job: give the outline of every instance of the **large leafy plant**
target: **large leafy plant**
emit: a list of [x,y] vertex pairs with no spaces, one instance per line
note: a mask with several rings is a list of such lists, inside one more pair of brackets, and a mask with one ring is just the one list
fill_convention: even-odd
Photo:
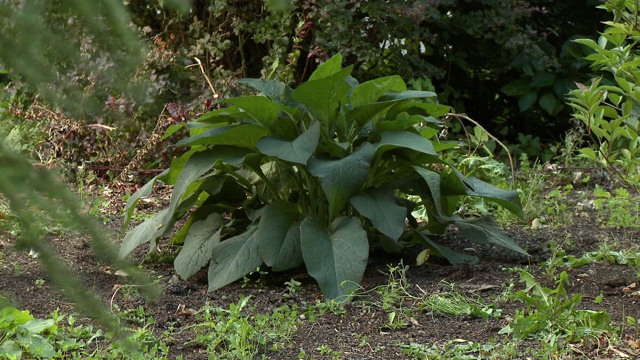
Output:
[[613,76],[615,83],[600,78],[594,79],[589,86],[578,84],[578,89],[570,92],[569,103],[575,110],[574,116],[585,124],[594,146],[581,149],[581,156],[604,165],[628,185],[640,192],[640,89],[637,85],[640,78],[640,52],[637,47],[640,36],[638,25],[638,5],[636,1],[607,1],[601,7],[614,14],[614,20],[605,22],[606,28],[597,42],[590,39],[579,39],[575,41],[586,46],[594,52],[586,58],[596,70],[610,72]]
[[[178,219],[189,217],[171,240],[183,244],[174,264],[178,274],[186,280],[208,264],[209,290],[215,290],[240,278],[264,264],[278,272],[304,264],[328,298],[343,298],[361,281],[368,259],[370,242],[398,252],[405,243],[418,242],[427,244],[434,254],[443,256],[453,263],[474,262],[476,258],[450,250],[432,241],[428,236],[443,233],[449,224],[455,224],[469,240],[481,243],[493,243],[524,253],[490,218],[464,219],[455,213],[460,197],[470,195],[491,200],[522,217],[522,211],[517,192],[498,189],[475,178],[468,178],[442,160],[439,153],[458,145],[437,141],[439,117],[448,112],[448,107],[437,104],[434,92],[408,91],[400,76],[388,76],[360,84],[349,75],[353,67],[341,68],[342,56],[336,55],[318,68],[308,81],[294,90],[279,81],[248,79],[241,81],[261,94],[221,100],[221,108],[210,112],[189,124],[191,136],[178,142],[176,146],[190,146],[190,151],[172,162],[172,167],[148,183],[128,199],[125,229],[140,197],[148,195],[157,179],[174,186],[169,206],[130,231],[124,240],[119,254],[124,257],[141,244],[151,242],[154,250],[159,237],[170,235]],[[427,209],[428,221],[420,226],[410,214],[419,206]],[[419,203],[407,200],[405,195],[419,196]]]

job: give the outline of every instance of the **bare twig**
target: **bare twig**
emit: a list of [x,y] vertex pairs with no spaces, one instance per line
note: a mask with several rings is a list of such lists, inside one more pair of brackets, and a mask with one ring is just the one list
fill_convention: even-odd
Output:
[[206,74],[206,73],[203,66],[201,61],[196,56],[195,58],[196,62],[198,63],[199,67],[209,86],[212,91],[213,95],[213,98],[217,100],[219,97],[219,95],[215,89],[212,83]]

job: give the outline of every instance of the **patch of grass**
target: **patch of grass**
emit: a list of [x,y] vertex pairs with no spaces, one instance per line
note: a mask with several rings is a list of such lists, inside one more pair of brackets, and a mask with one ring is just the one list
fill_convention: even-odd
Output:
[[478,318],[500,317],[502,311],[494,305],[485,305],[481,298],[473,299],[465,295],[455,288],[455,284],[447,284],[450,290],[428,293],[419,287],[409,284],[407,277],[408,266],[401,263],[395,266],[390,265],[388,269],[388,283],[376,287],[363,295],[370,295],[374,300],[364,303],[369,307],[382,310],[389,317],[385,327],[392,330],[397,330],[416,322],[413,315],[415,313],[427,311],[441,315],[458,317],[463,315],[467,315]]

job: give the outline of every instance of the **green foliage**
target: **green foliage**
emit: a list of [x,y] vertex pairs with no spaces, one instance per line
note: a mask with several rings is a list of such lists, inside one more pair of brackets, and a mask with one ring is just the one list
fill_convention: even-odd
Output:
[[574,108],[574,116],[586,125],[588,133],[594,146],[581,149],[582,156],[608,168],[623,181],[636,190],[640,190],[640,153],[639,112],[640,93],[635,86],[640,75],[640,67],[638,60],[640,53],[635,45],[640,39],[640,31],[637,27],[638,15],[638,4],[633,1],[608,1],[600,7],[612,13],[614,20],[605,22],[607,27],[597,42],[590,39],[579,39],[575,42],[585,45],[594,52],[586,58],[593,68],[611,73],[614,79],[614,84],[604,82],[602,78],[596,78],[588,85],[578,84],[579,88],[570,92],[569,104]]
[[[144,87],[132,84],[137,68],[144,60],[145,48],[137,40],[137,35],[129,27],[130,17],[122,4],[112,0],[105,2],[104,6],[94,7],[75,4],[70,1],[36,1],[25,2],[6,2],[0,5],[0,18],[3,22],[3,30],[0,39],[1,63],[15,76],[26,82],[41,96],[69,113],[79,117],[88,114],[98,114],[102,109],[107,96],[111,91],[126,95],[140,102],[147,100]],[[112,41],[99,41],[108,34]]]
[[640,214],[640,204],[637,198],[633,197],[625,188],[616,188],[612,194],[597,185],[593,195],[597,198],[593,202],[593,206],[598,212],[598,220],[607,226],[614,227],[639,227],[638,218]]
[[195,330],[195,338],[187,344],[198,344],[206,347],[207,353],[217,359],[253,359],[262,351],[267,349],[276,350],[284,344],[297,328],[298,316],[297,310],[285,306],[277,308],[273,312],[260,314],[247,307],[251,298],[241,296],[238,302],[230,304],[228,309],[210,306],[205,306],[197,313],[197,323],[186,328]]
[[101,329],[96,330],[90,325],[77,325],[75,317],[61,315],[56,311],[45,319],[35,318],[27,311],[21,311],[11,307],[4,307],[0,312],[0,358],[5,359],[77,359],[140,359],[144,358],[167,359],[169,348],[156,338],[148,327],[153,320],[141,322],[136,330],[127,333],[123,341],[113,341],[114,338],[119,339],[117,335],[109,332],[105,334]]
[[[114,250],[106,234],[91,217],[84,213],[75,196],[50,172],[43,168],[35,168],[22,151],[32,145],[23,141],[38,141],[25,138],[30,134],[15,115],[32,101],[26,97],[27,89],[36,90],[42,98],[73,115],[82,118],[103,106],[103,95],[112,91],[137,96],[137,88],[130,83],[140,58],[142,48],[128,28],[129,18],[118,1],[104,2],[104,6],[92,7],[83,2],[47,1],[12,2],[0,3],[0,18],[3,28],[0,38],[0,80],[10,95],[3,93],[0,102],[0,128],[17,134],[8,146],[3,136],[0,140],[0,191],[3,201],[3,217],[6,205],[10,217],[20,223],[17,245],[18,249],[30,249],[38,254],[49,280],[61,289],[67,297],[109,329],[117,329],[117,323],[92,293],[85,288],[47,241],[43,241],[46,231],[54,226],[86,233],[90,238],[92,248],[99,257],[127,270],[138,282],[149,283],[137,270],[124,263],[118,265]],[[26,82],[25,89],[15,84],[18,80]]]
[[522,271],[520,275],[520,281],[526,284],[526,289],[516,292],[516,298],[524,303],[528,307],[523,311],[517,311],[512,322],[501,330],[501,334],[512,333],[515,340],[525,339],[531,337],[543,337],[552,346],[557,345],[559,340],[564,339],[571,342],[575,342],[588,337],[594,337],[607,331],[611,320],[608,313],[588,310],[577,310],[576,308],[581,302],[581,294],[574,294],[570,298],[564,286],[569,283],[568,274],[563,270],[556,282],[556,289],[545,288],[528,272]]
[[[524,253],[490,218],[464,219],[454,213],[461,197],[474,196],[489,200],[522,217],[522,211],[517,192],[501,190],[473,177],[467,177],[441,159],[441,154],[455,145],[438,141],[438,117],[447,113],[448,107],[436,104],[434,92],[408,91],[400,77],[391,76],[360,83],[350,76],[351,67],[341,68],[341,56],[337,55],[318,68],[306,83],[294,90],[279,81],[248,79],[241,81],[261,92],[261,96],[246,96],[220,101],[225,107],[209,112],[190,125],[191,135],[175,145],[191,147],[187,153],[173,162],[172,167],[148,183],[128,199],[126,226],[139,199],[148,194],[157,180],[175,185],[169,206],[129,232],[123,242],[119,256],[124,257],[140,245],[150,242],[152,250],[160,237],[169,235],[178,219],[189,216],[173,241],[185,244],[174,265],[181,277],[188,278],[209,263],[209,290],[214,290],[241,278],[264,263],[277,272],[305,264],[310,274],[315,277],[326,297],[344,299],[358,284],[366,267],[370,240],[379,242],[389,249],[400,249],[403,239],[426,243],[435,253],[454,263],[478,261],[475,257],[460,254],[436,244],[427,236],[443,233],[449,224],[455,224],[470,241],[495,244]],[[419,227],[410,214],[417,207],[429,208],[427,224]],[[403,199],[403,195],[418,195],[421,200],[419,204]],[[403,236],[407,217],[414,230]]]
[[51,358],[55,355],[54,348],[45,339],[41,334],[44,333],[55,333],[57,330],[53,320],[36,319],[27,311],[20,311],[12,307],[5,307],[0,312],[0,356],[9,359],[20,359],[25,353],[31,356],[42,358]]

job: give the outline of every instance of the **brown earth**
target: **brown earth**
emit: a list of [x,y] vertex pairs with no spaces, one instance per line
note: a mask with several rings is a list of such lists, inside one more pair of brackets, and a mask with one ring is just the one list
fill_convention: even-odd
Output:
[[[605,239],[627,247],[638,245],[640,231],[636,228],[602,228],[595,223],[595,213],[573,216],[573,225],[558,228],[544,227],[535,230],[522,226],[516,226],[508,229],[518,243],[533,256],[528,258],[491,246],[483,246],[466,242],[453,231],[440,241],[456,249],[474,253],[481,258],[481,263],[473,266],[451,266],[435,259],[422,266],[415,266],[415,258],[421,249],[411,247],[402,257],[374,252],[362,283],[362,295],[345,307],[346,313],[326,313],[314,321],[301,317],[296,330],[285,346],[276,351],[266,350],[262,355],[272,359],[296,359],[302,350],[308,359],[331,359],[331,354],[321,354],[318,347],[326,345],[345,359],[396,359],[407,358],[399,344],[442,344],[455,339],[485,343],[494,338],[498,344],[512,341],[510,336],[497,334],[517,309],[524,309],[523,304],[501,298],[505,284],[516,283],[512,293],[524,287],[518,280],[518,274],[507,269],[517,267],[526,268],[547,287],[554,286],[539,265],[552,255],[548,243],[570,240],[565,246],[568,253],[578,256],[585,252],[595,250]],[[204,347],[183,345],[194,337],[190,331],[178,331],[194,321],[178,309],[199,309],[206,304],[227,307],[241,296],[252,296],[248,304],[258,312],[269,313],[281,305],[298,306],[301,310],[323,298],[314,280],[305,274],[304,269],[282,273],[257,274],[212,293],[207,292],[206,271],[187,281],[179,280],[174,274],[171,262],[145,260],[141,250],[136,258],[157,278],[163,291],[160,297],[152,301],[117,288],[127,280],[113,274],[92,255],[86,238],[79,234],[50,235],[51,241],[59,253],[90,288],[94,290],[108,305],[121,311],[141,306],[148,315],[154,318],[153,332],[160,338],[166,330],[172,332],[169,359],[181,355],[186,359],[208,359]],[[389,266],[397,266],[401,261],[409,266],[407,274],[409,292],[417,296],[450,290],[452,286],[472,298],[480,297],[488,304],[494,304],[503,311],[500,318],[479,319],[468,316],[454,317],[428,311],[413,311],[405,326],[390,328],[388,314],[379,307],[379,295],[372,289],[389,282]],[[0,293],[7,294],[20,309],[29,309],[35,316],[44,317],[56,309],[66,313],[74,312],[73,306],[53,287],[37,261],[24,252],[14,251],[15,238],[0,233]],[[640,297],[629,296],[629,289],[639,280],[637,271],[628,266],[598,263],[567,270],[572,283],[567,290],[572,294],[578,292],[584,297],[580,308],[607,311],[615,325],[623,325],[627,316],[640,317]],[[637,359],[640,353],[625,340],[615,344],[606,344],[600,347],[581,344],[565,344],[583,351],[582,358],[617,358],[624,354]],[[108,228],[117,242],[123,204],[120,195],[109,193]],[[636,340],[640,337],[637,329],[623,328],[622,339]],[[288,292],[285,282],[295,279],[301,283],[294,293]],[[597,305],[593,301],[601,292],[605,298]],[[536,342],[524,342],[523,346],[536,346]]]

